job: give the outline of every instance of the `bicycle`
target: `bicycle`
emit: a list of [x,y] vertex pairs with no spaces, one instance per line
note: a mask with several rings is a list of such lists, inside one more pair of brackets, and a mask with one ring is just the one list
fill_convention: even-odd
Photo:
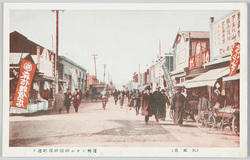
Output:
[[229,126],[231,131],[235,132],[238,136],[240,134],[239,125],[239,111],[237,110],[231,109],[229,113],[228,111],[221,109],[223,110],[215,110],[202,112],[197,116],[196,123],[198,127],[199,128],[206,131],[209,131],[216,127],[219,129],[223,130],[225,127]]
[[104,111],[106,109],[107,99],[108,98],[102,98],[102,103]]

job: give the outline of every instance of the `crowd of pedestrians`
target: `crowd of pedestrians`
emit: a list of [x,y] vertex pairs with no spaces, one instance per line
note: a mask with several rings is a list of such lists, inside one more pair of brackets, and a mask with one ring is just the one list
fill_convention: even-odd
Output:
[[[102,93],[101,92],[102,98],[102,104],[105,98],[107,103],[108,97],[113,96],[115,104],[120,106],[120,108],[123,108],[125,104],[130,110],[135,109],[135,116],[139,115],[141,110],[141,115],[145,116],[145,123],[148,124],[149,118],[154,116],[156,122],[163,121],[165,121],[166,115],[166,110],[171,107],[174,113],[173,117],[174,121],[174,124],[178,125],[182,125],[184,109],[188,106],[188,101],[184,95],[182,94],[180,89],[176,89],[176,93],[171,99],[171,103],[168,97],[165,90],[157,86],[153,93],[151,89],[148,85],[141,93],[138,89],[124,91],[120,91],[116,90],[112,93],[108,93],[107,89],[104,89]],[[72,102],[76,113],[77,112],[82,98],[81,91],[76,89],[72,95],[68,88],[65,94],[61,89],[56,95],[56,107],[59,111],[59,115],[61,112],[63,107],[67,108],[66,109],[67,113],[69,113],[70,107]],[[85,95],[88,96],[90,95]]]

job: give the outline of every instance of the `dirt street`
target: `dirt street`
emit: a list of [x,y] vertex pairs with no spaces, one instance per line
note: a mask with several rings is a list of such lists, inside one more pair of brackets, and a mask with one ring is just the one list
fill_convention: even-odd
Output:
[[126,107],[120,108],[120,106],[114,104],[113,98],[111,97],[107,105],[106,111],[102,109],[101,102],[92,102],[84,100],[80,105],[79,112],[76,114],[72,105],[70,109],[70,113],[66,113],[65,108],[62,112],[62,114],[52,113],[44,115],[30,116],[14,116],[10,117],[10,147],[35,147],[39,146],[76,147],[89,147],[93,146],[100,147],[124,147],[128,146],[135,147],[239,147],[239,137],[231,132],[222,132],[217,130],[207,133],[197,128],[195,122],[185,121],[182,127],[175,126],[168,116],[164,122],[156,123],[154,117],[150,117],[149,123],[147,126],[144,121],[144,117],[141,115],[136,116],[135,109],[130,110]]

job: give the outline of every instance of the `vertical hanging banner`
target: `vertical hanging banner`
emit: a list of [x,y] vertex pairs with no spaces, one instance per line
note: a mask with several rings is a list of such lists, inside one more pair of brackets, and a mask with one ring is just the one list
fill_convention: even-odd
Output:
[[195,64],[195,56],[193,56],[189,58],[189,70],[190,70],[194,69],[196,65]]
[[238,67],[240,63],[240,43],[238,42],[236,42],[232,48],[232,52],[230,64],[230,72],[229,76],[232,76],[236,74]]
[[195,48],[195,68],[198,68],[202,66],[202,46],[200,41],[198,41]]
[[29,61],[22,59],[21,58],[21,63],[20,68],[19,77],[15,93],[14,99],[12,105],[13,107],[17,107],[23,109],[27,109],[28,100],[29,96],[30,88],[34,75],[37,65]]
[[202,64],[206,64],[206,63],[210,62],[210,55],[209,50],[202,52]]

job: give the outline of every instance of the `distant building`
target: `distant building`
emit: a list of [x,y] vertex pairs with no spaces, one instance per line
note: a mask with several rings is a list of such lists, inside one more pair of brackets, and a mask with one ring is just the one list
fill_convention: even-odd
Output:
[[81,66],[73,61],[69,59],[64,56],[59,56],[58,73],[59,79],[63,79],[64,82],[62,86],[59,86],[59,88],[63,88],[64,92],[66,92],[66,89],[69,88],[72,93],[73,93],[75,89],[80,89],[83,94],[86,88],[86,82],[85,84],[86,78],[86,69]]

